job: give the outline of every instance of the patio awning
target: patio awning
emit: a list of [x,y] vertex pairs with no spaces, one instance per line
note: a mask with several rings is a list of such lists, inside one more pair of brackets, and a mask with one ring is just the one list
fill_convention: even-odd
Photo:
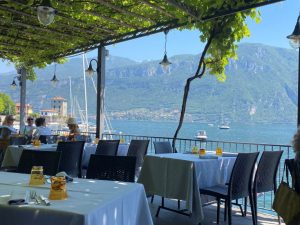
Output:
[[5,0],[0,2],[0,58],[21,62],[30,65],[37,65],[44,62],[50,63],[56,59],[96,48],[101,45],[108,45],[156,33],[160,32],[166,29],[170,29],[188,25],[190,29],[194,22],[205,21],[210,19],[248,9],[281,1],[283,0],[245,0],[235,1],[236,3],[233,8],[232,0],[224,0],[222,6],[217,1],[207,0],[92,0],[88,1],[74,0],[52,0],[51,4],[57,11],[54,22],[48,26],[45,27],[38,22],[36,8],[42,1],[30,0]]

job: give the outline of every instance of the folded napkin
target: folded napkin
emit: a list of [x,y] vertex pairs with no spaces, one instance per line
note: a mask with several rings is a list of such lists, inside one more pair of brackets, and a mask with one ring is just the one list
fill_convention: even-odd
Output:
[[58,173],[57,172],[56,176],[61,177],[65,177],[66,181],[69,182],[73,182],[73,178],[66,173],[67,172],[62,171]]
[[28,191],[24,192],[25,191],[12,191],[11,195],[9,196],[11,196],[8,202],[9,205],[23,205],[28,204],[29,197],[29,193]]

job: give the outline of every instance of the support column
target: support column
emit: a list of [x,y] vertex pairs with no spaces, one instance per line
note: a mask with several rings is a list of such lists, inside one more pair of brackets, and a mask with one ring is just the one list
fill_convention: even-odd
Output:
[[98,138],[102,138],[102,134],[104,130],[104,101],[105,81],[105,62],[106,50],[104,46],[100,46],[99,48],[98,46],[98,51],[97,70],[97,103],[96,122],[96,137]]
[[20,111],[20,131],[23,131],[24,129],[25,124],[26,110],[26,78],[27,78],[26,74],[27,72],[25,68],[24,67],[20,69],[21,74],[20,77]]
[[300,128],[299,126],[300,124],[300,48],[298,48],[298,54],[299,52],[298,61],[298,97],[297,112],[297,127]]

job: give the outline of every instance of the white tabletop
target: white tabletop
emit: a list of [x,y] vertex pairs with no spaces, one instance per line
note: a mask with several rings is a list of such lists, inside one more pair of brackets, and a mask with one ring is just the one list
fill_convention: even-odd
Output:
[[132,225],[138,225],[142,224],[149,225],[153,224],[146,197],[143,186],[139,184],[119,182],[82,179],[75,179],[73,183],[67,183],[68,196],[68,200],[63,200],[51,201],[51,206],[44,206],[31,204],[22,206],[11,206],[7,204],[7,200],[12,192],[18,192],[31,190],[35,190],[38,194],[42,194],[48,197],[50,184],[48,184],[38,187],[28,187],[29,175],[13,173],[0,172],[0,211],[1,225],[21,225],[25,224],[36,225],[51,225],[55,224],[64,225],[119,225]]

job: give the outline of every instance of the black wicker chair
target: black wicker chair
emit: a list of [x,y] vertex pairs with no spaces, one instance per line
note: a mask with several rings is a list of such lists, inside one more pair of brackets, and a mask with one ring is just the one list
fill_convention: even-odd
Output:
[[172,153],[173,151],[172,147],[170,143],[171,142],[166,141],[164,142],[153,142],[155,151],[155,154],[157,154]]
[[217,201],[217,224],[219,224],[219,220],[220,206],[221,199],[225,199],[225,216],[228,212],[228,224],[231,225],[232,223],[232,219],[231,215],[232,209],[232,200],[248,197],[249,196],[251,208],[251,211],[254,212],[253,206],[252,189],[253,172],[255,163],[259,153],[257,152],[255,153],[239,153],[236,159],[228,185],[220,185],[214,186],[207,188],[200,189],[200,194],[208,195],[216,197]]
[[58,136],[59,135],[41,135],[40,134],[39,139],[41,142],[41,143],[46,144],[55,144],[57,142]]
[[272,191],[276,192],[277,188],[276,183],[276,177],[279,164],[283,151],[264,151],[261,156],[257,169],[255,176],[253,190],[254,210],[254,217],[255,221],[253,221],[253,224],[257,224],[257,193],[267,192]]
[[144,159],[144,157],[147,153],[148,146],[149,144],[149,140],[131,140],[128,150],[127,156],[135,156],[136,158],[136,177],[140,176],[139,175],[140,169],[142,166]]
[[116,156],[96,155],[92,154],[90,158],[89,164],[88,166],[86,178],[90,179],[111,180],[129,182],[134,182],[135,175],[135,171],[136,157],[122,156]]
[[27,144],[28,140],[27,137],[23,136],[11,136],[9,141],[10,143],[10,145],[23,145]]
[[117,154],[119,144],[120,140],[99,140],[97,147],[96,152],[95,154],[100,155],[105,155],[116,156]]
[[20,158],[19,164],[16,172],[30,174],[33,166],[43,166],[44,172],[44,174],[49,175],[54,175],[58,172],[58,168],[61,154],[60,152],[53,151],[49,151],[29,150],[23,150],[23,151]]
[[59,165],[59,171],[63,171],[67,173],[69,176],[76,177],[81,177],[81,163],[84,146],[85,141],[74,141],[70,142],[59,142],[57,147],[57,151],[61,152],[61,159]]

